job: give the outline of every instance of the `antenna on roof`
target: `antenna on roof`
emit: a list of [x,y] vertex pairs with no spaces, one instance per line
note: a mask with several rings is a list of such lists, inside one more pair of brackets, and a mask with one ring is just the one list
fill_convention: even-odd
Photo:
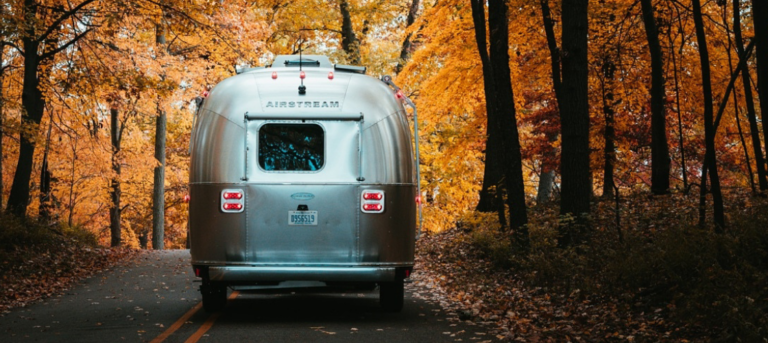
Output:
[[306,95],[306,86],[303,85],[303,81],[305,77],[305,75],[303,71],[303,63],[302,52],[303,38],[300,38],[299,45],[300,57],[299,61],[300,73],[301,84],[299,87],[299,95]]

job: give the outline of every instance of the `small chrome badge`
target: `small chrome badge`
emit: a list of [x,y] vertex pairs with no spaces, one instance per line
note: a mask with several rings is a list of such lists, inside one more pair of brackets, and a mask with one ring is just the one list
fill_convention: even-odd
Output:
[[295,193],[291,195],[291,198],[295,200],[312,200],[315,196],[314,194],[310,193]]

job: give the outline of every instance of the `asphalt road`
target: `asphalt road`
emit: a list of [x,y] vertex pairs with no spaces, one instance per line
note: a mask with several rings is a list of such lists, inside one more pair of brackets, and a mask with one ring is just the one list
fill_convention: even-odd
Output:
[[194,281],[187,250],[150,252],[140,256],[134,263],[99,274],[74,287],[65,293],[25,308],[13,310],[0,318],[0,342],[228,342],[457,342],[490,342],[499,340],[486,328],[458,320],[455,314],[446,313],[436,305],[414,296],[414,292],[426,293],[407,283],[405,306],[401,313],[388,313],[379,308],[377,290],[364,292],[348,289],[333,289],[294,284],[289,288],[265,290],[230,290],[228,304],[224,311],[213,314],[205,313],[200,304],[199,283]]

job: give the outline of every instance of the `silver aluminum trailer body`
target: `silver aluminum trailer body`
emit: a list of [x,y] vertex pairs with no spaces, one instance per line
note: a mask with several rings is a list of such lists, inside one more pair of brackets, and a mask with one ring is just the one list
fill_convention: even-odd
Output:
[[[201,289],[206,310],[219,310],[226,303],[226,286],[238,285],[274,284],[283,281],[295,280],[380,285],[383,306],[396,310],[402,307],[402,282],[410,273],[414,260],[414,243],[417,232],[417,178],[410,132],[403,101],[385,82],[331,64],[325,56],[304,56],[301,68],[295,63],[299,56],[278,56],[272,67],[242,73],[224,80],[211,90],[196,114],[191,141],[189,221],[192,264],[203,283]],[[298,92],[303,83],[306,93]]]

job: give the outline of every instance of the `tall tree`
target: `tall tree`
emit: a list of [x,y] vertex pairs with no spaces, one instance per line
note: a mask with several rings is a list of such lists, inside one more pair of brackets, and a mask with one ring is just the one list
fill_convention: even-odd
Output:
[[[756,117],[756,112],[752,90],[752,84],[749,75],[749,70],[747,64],[742,71],[742,80],[745,96],[745,100],[747,108],[747,116],[749,123],[754,155],[757,169],[758,181],[761,191],[765,192],[768,188],[768,173],[762,148]],[[757,6],[753,13],[753,17],[755,21],[755,39],[759,40],[757,46],[757,52],[758,64],[768,65],[768,43],[761,43],[768,39],[768,34],[765,21],[768,20],[768,14],[765,13],[768,9],[764,2],[758,1],[757,5],[753,0],[753,6]],[[739,56],[744,56],[744,45],[741,28],[741,17],[740,0],[733,0],[733,23],[736,48]],[[766,86],[765,81],[759,88],[762,92],[760,96],[764,138],[768,137],[764,134],[767,133],[766,124],[765,108],[768,107],[768,96],[762,95],[768,92],[765,88]],[[757,13],[762,6],[764,12],[762,17]],[[763,80],[768,76],[764,73],[759,75]],[[758,26],[762,29],[759,39],[758,37]],[[763,18],[758,23],[758,17]],[[763,71],[768,68],[762,67]]]
[[[91,28],[80,31],[75,27],[66,42],[49,49],[40,50],[41,46],[46,46],[46,40],[57,39],[56,35],[62,35],[61,28],[63,22],[75,15],[79,15],[85,11],[95,11],[90,7],[96,0],[85,0],[61,12],[57,12],[53,9],[46,7],[41,7],[39,2],[35,0],[24,0],[22,10],[25,21],[23,25],[21,40],[23,46],[18,49],[24,57],[24,65],[22,91],[22,106],[24,110],[22,117],[22,125],[33,130],[26,130],[21,134],[19,152],[16,170],[8,201],[6,211],[18,217],[25,217],[30,195],[30,182],[36,143],[34,137],[30,134],[35,132],[42,119],[46,102],[41,86],[40,68],[42,63],[53,58],[89,33]],[[39,17],[42,11],[51,11],[56,13],[55,19],[49,22],[40,23]]]
[[121,233],[121,206],[120,201],[121,193],[121,171],[120,154],[121,138],[123,129],[120,124],[118,103],[117,99],[113,99],[110,110],[110,130],[112,154],[111,157],[111,165],[113,174],[110,180],[110,197],[112,202],[109,213],[110,219],[111,247],[119,246],[122,244]]
[[[164,250],[165,198],[165,174],[166,154],[165,150],[166,144],[166,114],[161,107],[160,97],[158,94],[157,105],[157,110],[155,138],[155,158],[158,164],[154,170],[153,205],[153,232],[152,236],[153,250]],[[156,44],[159,54],[164,55],[166,48],[166,44],[165,29],[161,21],[156,26]]]
[[721,232],[725,227],[725,223],[722,194],[717,166],[715,151],[715,139],[714,114],[709,56],[703,22],[700,0],[692,0],[693,14],[700,58],[704,107],[705,142],[706,148],[705,158],[702,168],[702,196],[706,193],[705,179],[708,171],[711,185],[711,193],[713,194],[714,210],[714,217],[716,225],[716,231]]
[[652,0],[640,0],[641,4],[647,39],[651,56],[651,107],[652,117],[651,122],[652,174],[651,189],[654,194],[665,194],[669,192],[670,163],[669,151],[666,134],[665,101],[666,96],[662,52],[652,4]]
[[602,101],[605,124],[603,135],[605,143],[603,152],[604,156],[603,185],[603,198],[611,200],[614,196],[615,187],[614,176],[614,165],[616,158],[615,133],[614,91],[614,76],[616,68],[615,64],[610,58],[612,57],[606,57],[606,61],[603,62],[602,70],[603,74],[603,82]]
[[[562,184],[561,189],[561,214],[574,216],[580,219],[583,214],[590,214],[591,179],[589,137],[588,70],[588,0],[562,0],[562,101],[560,105],[562,136],[561,169]],[[571,226],[562,226],[560,245],[565,246],[581,241],[580,233]]]
[[[561,78],[560,55],[554,29],[554,22],[549,5],[549,0],[540,0],[543,24],[550,57],[551,76],[556,99],[557,107],[561,101]],[[542,168],[539,180],[537,199],[537,204],[541,204],[547,202],[550,196],[553,187],[555,170],[546,163],[542,163]],[[553,157],[555,154],[555,149],[550,146],[544,151],[545,157]],[[551,134],[547,137],[549,142],[553,142],[557,139],[557,135]]]
[[360,58],[359,41],[352,25],[351,15],[349,9],[349,4],[347,0],[340,0],[339,5],[340,12],[342,16],[341,37],[342,35],[342,48],[348,55],[351,63],[356,64],[360,63]]
[[483,78],[486,104],[486,131],[485,158],[483,182],[480,192],[480,198],[475,210],[483,212],[498,212],[501,227],[506,227],[506,218],[502,196],[502,179],[503,171],[499,162],[501,155],[501,141],[500,122],[495,103],[497,97],[493,77],[493,70],[488,51],[485,14],[485,6],[483,0],[471,0],[475,36],[483,71]]
[[754,38],[757,42],[756,47],[758,90],[758,94],[760,102],[761,113],[763,134],[766,154],[768,154],[768,109],[768,71],[768,42],[768,13],[768,1],[762,0],[752,0],[752,12],[754,31]]
[[490,58],[493,79],[497,97],[495,102],[497,114],[501,125],[502,150],[500,162],[504,172],[507,195],[507,203],[510,213],[510,226],[514,231],[514,237],[521,246],[527,247],[528,243],[527,218],[527,209],[525,201],[525,193],[522,168],[522,159],[513,89],[510,77],[511,73],[509,65],[509,38],[508,9],[506,0],[491,0],[488,4],[488,20],[490,35]]

